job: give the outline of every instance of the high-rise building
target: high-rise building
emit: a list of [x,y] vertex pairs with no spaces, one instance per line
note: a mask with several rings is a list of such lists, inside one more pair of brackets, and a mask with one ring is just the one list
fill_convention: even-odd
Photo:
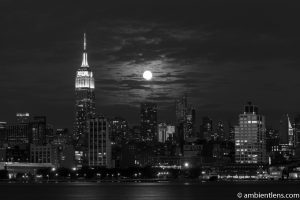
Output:
[[7,124],[6,129],[6,139],[9,146],[13,146],[21,144],[27,144],[32,143],[32,126],[28,123],[22,123],[20,124]]
[[22,144],[30,144],[30,143],[38,145],[42,145],[46,143],[46,138],[48,133],[50,133],[51,128],[47,127],[46,118],[45,116],[35,116],[32,121],[27,121],[22,120],[15,124],[7,124],[6,127],[6,140],[9,146],[12,146]]
[[75,141],[77,146],[86,146],[86,135],[87,131],[86,129],[87,119],[95,117],[95,82],[93,73],[88,64],[86,44],[86,37],[84,33],[84,40],[83,57],[81,67],[76,71],[75,90],[76,101],[75,106],[75,120],[73,137]]
[[46,128],[45,143],[48,144],[50,144],[54,139],[55,135],[54,130],[54,126],[52,124],[48,124],[47,123]]
[[44,116],[36,116],[33,118],[33,122],[31,123],[32,131],[32,143],[37,145],[41,145],[46,143],[46,138],[47,128],[46,117]]
[[7,144],[7,133],[6,135],[7,122],[0,122],[0,149],[6,142]]
[[279,138],[280,144],[288,144],[290,147],[294,147],[295,145],[295,141],[294,132],[290,118],[288,115],[289,114],[287,114],[283,116],[280,122]]
[[165,123],[159,123],[158,126],[158,142],[164,143],[166,140],[167,124]]
[[184,95],[181,99],[177,99],[176,102],[176,116],[177,136],[177,140],[180,143],[188,138],[194,137],[195,135],[195,122],[196,112],[192,105],[188,104],[187,95]]
[[174,139],[175,131],[175,126],[171,124],[169,124],[167,125],[166,136],[166,140],[173,140]]
[[188,107],[187,99],[187,95],[184,95],[181,99],[177,99],[176,102],[176,120],[177,124],[184,122],[186,119],[186,115]]
[[159,123],[158,126],[158,142],[165,143],[166,141],[170,141],[172,140],[175,133],[175,127],[174,125],[170,125],[165,123]]
[[19,145],[10,146],[9,148],[5,148],[5,160],[8,162],[29,162],[30,160],[30,151],[29,144],[17,144]]
[[128,122],[124,119],[120,117],[116,117],[111,120],[110,121],[110,127],[111,135],[110,133],[111,141],[113,142],[120,143],[127,138],[126,137],[126,136],[128,132]]
[[56,134],[55,134],[52,142],[50,143],[57,145],[61,145],[65,144],[70,143],[70,136],[67,128],[58,128],[60,129],[56,129]]
[[30,121],[30,114],[28,113],[16,113],[16,119],[17,123],[29,123]]
[[186,123],[185,133],[184,135],[185,139],[187,138],[191,138],[195,136],[195,128],[196,112],[194,108],[190,105],[189,105],[187,110],[186,117]]
[[294,131],[295,135],[295,143],[296,147],[300,147],[300,115],[299,115],[295,117],[294,123],[295,133]]
[[214,134],[214,140],[224,141],[225,139],[225,134],[224,125],[222,121],[218,121],[217,126],[216,124],[216,128]]
[[250,101],[245,107],[244,113],[239,115],[239,125],[235,126],[235,162],[241,164],[262,164],[267,162],[266,153],[266,136],[265,119],[263,115],[259,115],[257,106],[253,105]]
[[292,158],[295,154],[296,139],[295,130],[293,127],[289,116],[287,114],[282,117],[280,122],[279,137],[279,146],[273,148],[274,150],[279,152],[284,158],[288,160],[288,159]]
[[234,126],[230,123],[232,122],[228,122],[228,126],[229,128],[227,136],[227,139],[232,142],[234,142]]
[[54,148],[56,148],[57,153],[57,157],[58,167],[71,168],[75,167],[74,162],[75,154],[74,156],[75,149],[74,151],[74,146],[70,144],[71,140],[70,135],[67,128],[63,128],[65,129],[59,128],[61,129],[56,129],[56,133],[51,143]]
[[212,139],[213,135],[213,123],[212,119],[211,119],[208,117],[203,117],[202,119],[202,123],[200,127],[200,133],[203,138],[208,141],[210,141]]
[[56,166],[58,166],[57,155],[57,150],[54,146],[50,144],[44,145],[39,145],[31,144],[30,147],[30,161],[33,163],[50,163]]
[[108,120],[102,117],[96,117],[98,118],[89,119],[88,122],[88,165],[91,166],[100,166],[110,168],[111,166],[111,143],[109,133],[109,124]]
[[141,132],[142,136],[144,140],[152,140],[150,141],[156,140],[157,132],[157,104],[153,103],[141,103],[140,114]]

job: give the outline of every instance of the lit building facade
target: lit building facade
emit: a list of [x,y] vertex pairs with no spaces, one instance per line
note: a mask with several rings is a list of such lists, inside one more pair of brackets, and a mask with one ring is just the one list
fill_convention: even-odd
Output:
[[111,141],[116,143],[120,143],[127,138],[126,137],[126,136],[128,132],[128,122],[124,119],[120,117],[116,117],[110,120],[110,136]]
[[218,141],[216,140],[220,141],[224,141],[225,140],[225,136],[224,125],[222,121],[218,121],[217,125],[216,123],[216,128],[214,132],[213,133],[212,138],[213,136],[213,140]]
[[88,125],[88,165],[91,166],[100,166],[104,167],[111,168],[111,143],[109,133],[109,124],[108,120],[102,117],[96,117],[98,118],[89,119],[87,123]]
[[165,141],[166,143],[166,139],[167,135],[166,137],[167,128],[167,124],[165,123],[159,123],[158,126],[158,142],[164,143]]
[[174,139],[175,131],[176,130],[174,125],[168,124],[167,127],[166,136],[166,140],[173,140]]
[[288,144],[291,148],[295,146],[295,142],[294,131],[290,118],[288,115],[289,114],[287,114],[283,116],[280,122],[280,129],[279,134],[280,144]]
[[58,166],[57,153],[57,149],[53,146],[51,144],[45,145],[39,145],[31,144],[30,147],[30,162],[35,163],[50,163],[56,166]]
[[89,118],[93,118],[95,115],[95,82],[93,73],[88,64],[86,45],[86,37],[84,33],[84,47],[83,58],[81,66],[76,72],[75,87],[75,94],[76,98],[75,109],[75,120],[73,136],[74,140],[77,142],[76,146],[86,146],[86,141],[85,141],[87,129],[86,131],[86,123]]
[[[51,143],[56,149],[57,153],[58,167],[71,168],[75,167],[75,163],[74,161],[75,157],[74,153],[75,153],[74,147],[75,146],[71,145],[71,140],[70,135],[67,128],[63,128],[62,130],[61,128],[56,130],[56,133]],[[77,167],[79,168],[83,167],[81,166],[83,165],[79,166]],[[79,160],[81,158],[80,156]]]
[[184,133],[185,139],[187,138],[191,138],[195,136],[195,127],[196,113],[195,109],[191,106],[188,106],[187,112],[186,115],[186,120],[185,135]]
[[295,130],[294,129],[295,139],[295,145],[298,149],[300,146],[300,115],[299,115],[295,117],[294,124],[294,128]]
[[140,117],[141,129],[141,133],[144,140],[156,140],[157,134],[157,104],[153,103],[141,103]]
[[280,122],[279,139],[279,145],[275,146],[273,146],[272,151],[280,153],[286,160],[292,159],[294,155],[295,156],[296,138],[295,132],[296,133],[295,129],[292,125],[290,118],[288,114],[287,114],[282,117]]
[[9,146],[13,146],[21,144],[27,144],[32,143],[32,126],[28,123],[23,123],[19,124],[7,124],[6,129],[6,139],[7,143]]
[[30,121],[30,114],[28,113],[16,113],[16,119],[17,123],[29,123]]
[[175,132],[175,126],[166,124],[167,123],[159,123],[158,126],[158,142],[165,143],[167,141],[171,141],[173,139]]
[[56,129],[56,133],[51,143],[57,145],[63,145],[71,142],[69,133],[67,128],[59,128],[61,129]]
[[46,143],[46,136],[47,128],[46,117],[44,116],[35,116],[32,123],[31,122],[32,132],[32,143],[37,145],[41,145]]
[[7,143],[7,133],[6,135],[7,122],[0,122],[0,148],[3,147],[4,144]]
[[241,164],[262,164],[267,162],[266,153],[266,135],[265,120],[264,116],[258,114],[258,108],[254,105],[249,102],[245,107],[244,113],[239,115],[239,125],[235,126],[235,162]]

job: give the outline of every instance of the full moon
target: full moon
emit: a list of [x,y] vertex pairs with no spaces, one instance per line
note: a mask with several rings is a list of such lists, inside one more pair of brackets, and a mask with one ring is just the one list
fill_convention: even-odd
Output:
[[144,71],[143,76],[144,79],[147,80],[151,80],[152,79],[152,75],[151,71]]

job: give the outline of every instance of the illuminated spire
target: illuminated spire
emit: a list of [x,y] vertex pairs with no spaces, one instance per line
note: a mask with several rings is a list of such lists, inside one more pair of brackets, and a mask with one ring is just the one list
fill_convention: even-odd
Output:
[[86,33],[84,33],[84,45],[83,58],[81,67],[89,67],[87,59],[86,43]]

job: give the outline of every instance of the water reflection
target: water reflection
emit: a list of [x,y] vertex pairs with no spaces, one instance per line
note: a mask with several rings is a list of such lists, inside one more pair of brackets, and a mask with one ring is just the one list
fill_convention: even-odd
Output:
[[291,184],[287,185],[286,183],[268,184],[262,183],[258,184],[212,183],[201,184],[187,183],[86,183],[70,183],[28,184],[4,183],[0,184],[0,189],[1,199],[7,199],[12,200],[16,199],[37,200],[177,200],[226,199],[235,199],[237,192],[255,192],[275,192],[289,190],[289,192],[294,191],[298,191],[298,184]]

